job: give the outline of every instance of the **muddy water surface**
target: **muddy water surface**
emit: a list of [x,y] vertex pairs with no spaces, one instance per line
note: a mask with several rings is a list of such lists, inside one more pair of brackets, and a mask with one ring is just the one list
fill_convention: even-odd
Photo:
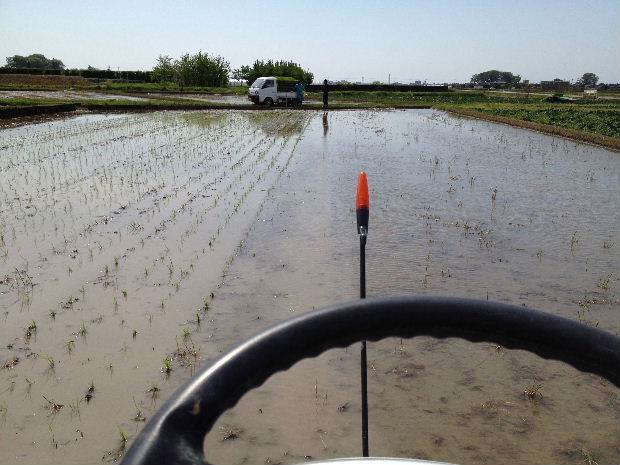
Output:
[[[371,184],[371,235],[368,247],[368,294],[438,293],[523,303],[620,333],[620,306],[618,301],[620,166],[618,155],[601,149],[505,126],[451,117],[431,110],[365,112],[213,112],[83,117],[0,132],[0,305],[2,312],[0,461],[8,463],[98,463],[116,460],[160,402],[195,371],[234,344],[265,327],[300,312],[357,296],[357,252],[353,192],[357,170],[368,170]],[[411,340],[387,340],[369,345],[371,454],[418,457],[465,463],[614,463],[620,462],[620,392],[599,378],[517,351],[459,341],[418,338]],[[273,377],[223,416],[205,443],[208,458],[218,464],[283,463],[360,454],[359,426],[358,345],[345,350],[333,350]]]

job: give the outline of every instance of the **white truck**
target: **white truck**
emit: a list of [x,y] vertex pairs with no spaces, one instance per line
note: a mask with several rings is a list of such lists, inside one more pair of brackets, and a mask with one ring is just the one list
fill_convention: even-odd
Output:
[[295,84],[299,83],[295,79],[269,76],[271,77],[260,77],[253,82],[248,91],[248,97],[253,103],[267,106],[271,106],[281,104],[292,106],[299,105],[295,88]]

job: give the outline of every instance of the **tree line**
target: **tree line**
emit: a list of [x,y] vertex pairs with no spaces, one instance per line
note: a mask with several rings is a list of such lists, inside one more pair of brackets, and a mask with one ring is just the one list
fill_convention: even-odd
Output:
[[[511,73],[513,72],[494,70],[489,70],[472,76],[471,83],[485,85],[506,85],[513,86],[517,84],[521,81],[521,76]],[[595,87],[599,79],[595,73],[588,72],[583,74],[583,76],[575,84],[590,87]]]
[[176,60],[166,55],[160,55],[152,72],[151,79],[156,82],[173,82],[183,86],[197,86],[224,87],[228,85],[230,77],[237,80],[244,80],[250,83],[261,76],[285,76],[294,78],[306,84],[310,84],[313,79],[313,74],[292,61],[266,61],[256,60],[252,66],[245,65],[231,72],[229,62],[220,56],[210,55],[206,53],[199,52],[193,55],[185,54]]
[[116,72],[109,70],[99,70],[91,66],[84,70],[67,70],[63,62],[55,58],[49,59],[41,54],[34,54],[27,56],[16,55],[6,58],[5,70],[39,70],[43,75],[45,71],[51,71],[55,74],[81,75],[85,77],[100,77],[112,79],[116,77],[162,83],[173,83],[182,86],[227,87],[230,79],[244,80],[250,83],[260,76],[285,76],[294,78],[306,84],[310,84],[314,77],[312,73],[293,61],[256,60],[252,65],[245,65],[232,71],[229,62],[223,57],[199,51],[194,54],[185,54],[176,59],[166,55],[159,55],[151,72]]
[[64,70],[65,66],[61,60],[55,58],[49,59],[42,54],[32,54],[28,56],[15,55],[6,59],[6,67],[9,68],[34,69]]

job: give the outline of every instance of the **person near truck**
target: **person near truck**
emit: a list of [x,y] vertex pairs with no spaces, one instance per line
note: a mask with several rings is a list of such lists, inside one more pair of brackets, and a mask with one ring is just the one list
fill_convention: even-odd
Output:
[[298,106],[301,106],[303,101],[305,88],[304,84],[300,82],[298,82],[295,86],[296,97]]
[[324,79],[323,84],[323,108],[326,109],[328,108],[328,94],[329,90],[328,87],[328,83],[327,79]]

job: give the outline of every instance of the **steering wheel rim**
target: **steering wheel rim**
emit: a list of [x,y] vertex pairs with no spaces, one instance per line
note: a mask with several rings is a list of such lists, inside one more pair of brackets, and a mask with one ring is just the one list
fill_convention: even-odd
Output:
[[235,405],[245,393],[263,384],[271,375],[287,369],[304,358],[314,357],[331,348],[345,347],[362,340],[374,341],[389,337],[411,337],[423,335],[439,338],[457,337],[472,342],[494,342],[511,349],[524,349],[545,358],[565,362],[579,370],[599,375],[620,388],[620,337],[563,317],[519,306],[470,299],[432,296],[404,296],[365,299],[338,304],[284,321],[250,338],[218,359],[180,387],[147,423],[126,454],[122,463],[128,465],[168,463],[194,465],[206,463],[203,450],[204,438],[222,413]]

